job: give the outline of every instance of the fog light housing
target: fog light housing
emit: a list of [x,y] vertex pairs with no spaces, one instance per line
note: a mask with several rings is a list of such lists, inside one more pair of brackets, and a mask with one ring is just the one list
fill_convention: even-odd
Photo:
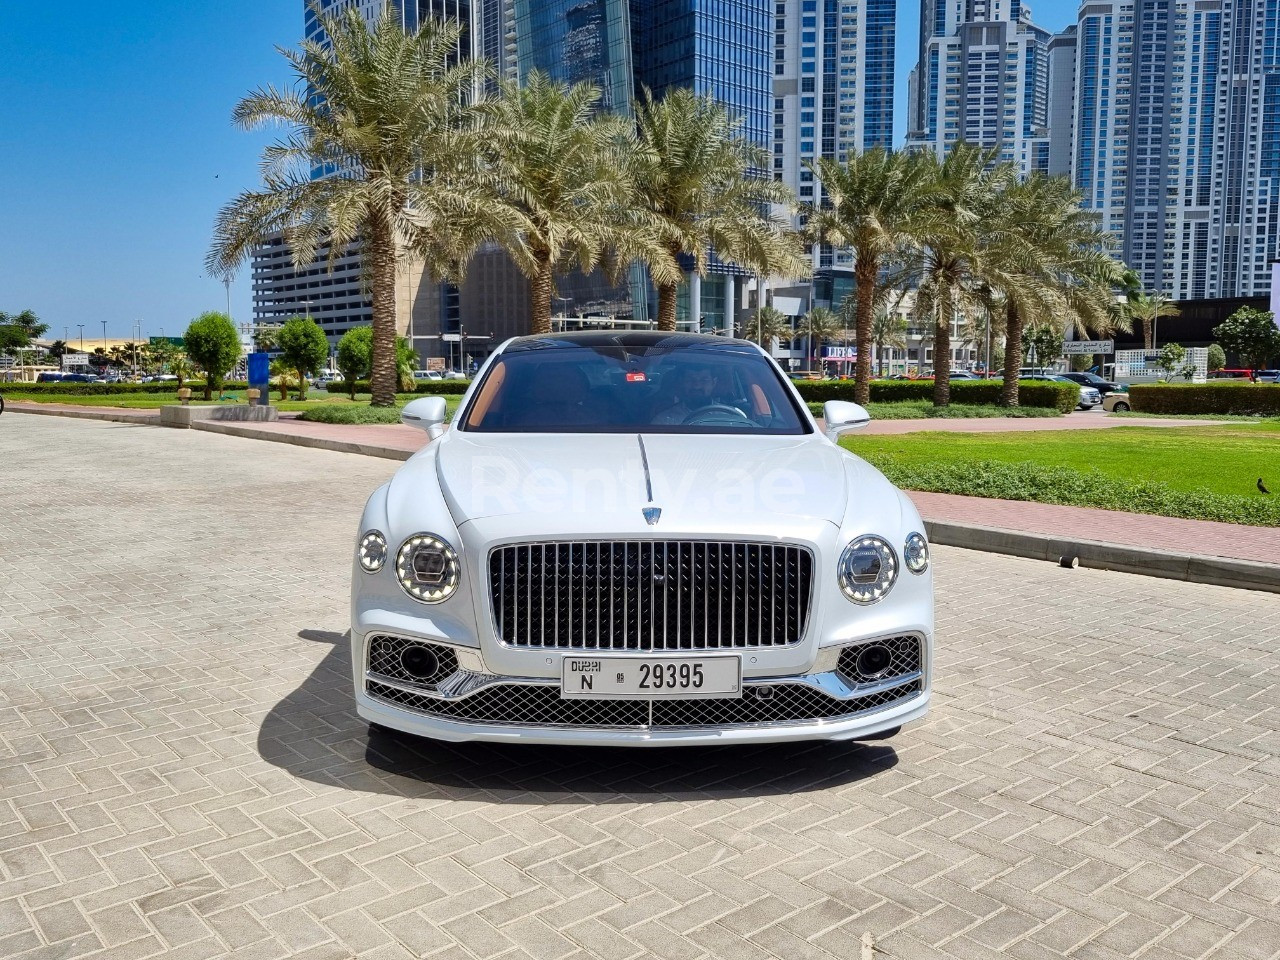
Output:
[[404,591],[415,600],[425,603],[438,603],[448,598],[457,588],[460,577],[460,566],[457,554],[449,543],[430,533],[421,533],[408,538],[399,549],[396,560],[397,577]]

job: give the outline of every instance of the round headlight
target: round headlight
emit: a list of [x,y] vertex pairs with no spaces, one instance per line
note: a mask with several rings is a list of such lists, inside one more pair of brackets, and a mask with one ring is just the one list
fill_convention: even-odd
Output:
[[913,532],[907,537],[904,547],[903,561],[906,568],[915,574],[922,574],[929,566],[929,551],[927,539],[919,532]]
[[408,538],[399,549],[396,560],[396,573],[402,587],[413,599],[426,603],[436,603],[444,600],[456,590],[460,576],[460,566],[456,552],[445,540],[428,533],[421,533]]
[[369,531],[361,538],[358,548],[358,557],[361,568],[368,573],[375,573],[382,568],[387,557],[387,544],[384,536],[379,531]]
[[838,571],[839,585],[848,599],[859,604],[869,604],[878,601],[889,591],[896,579],[898,571],[898,562],[895,552],[888,542],[877,536],[862,536],[849,543],[841,556]]

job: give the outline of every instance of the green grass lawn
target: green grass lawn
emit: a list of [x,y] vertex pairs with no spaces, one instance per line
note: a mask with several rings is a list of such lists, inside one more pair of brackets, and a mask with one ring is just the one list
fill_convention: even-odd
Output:
[[[1103,430],[981,434],[924,432],[901,436],[845,437],[841,444],[880,467],[895,483],[909,489],[1066,504],[1241,523],[1280,525],[1280,420],[1247,424],[1178,428],[1125,427]],[[1268,497],[1255,489],[1259,476],[1275,493]]]
[[[891,402],[869,403],[865,406],[873,420],[983,418],[1006,418],[1057,417],[1063,415],[1055,407],[1019,407],[1009,408],[988,404],[979,405],[953,403],[946,407],[936,407],[929,399]],[[810,402],[806,405],[816,417],[822,417],[824,402]]]

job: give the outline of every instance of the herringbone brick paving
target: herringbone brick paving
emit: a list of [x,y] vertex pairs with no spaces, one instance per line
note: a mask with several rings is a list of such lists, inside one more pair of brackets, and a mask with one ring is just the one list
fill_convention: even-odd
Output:
[[1280,601],[1272,595],[1090,571],[950,549],[937,550],[940,619],[934,711],[889,744],[666,751],[457,748],[369,735],[351,707],[344,625],[350,547],[363,498],[396,467],[392,462],[208,434],[52,418],[0,419],[0,958],[316,958],[857,958],[867,931],[885,957],[1254,958],[1280,955]]

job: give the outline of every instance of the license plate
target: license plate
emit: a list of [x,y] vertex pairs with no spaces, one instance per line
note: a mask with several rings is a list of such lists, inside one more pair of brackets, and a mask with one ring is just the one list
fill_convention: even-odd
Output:
[[679,699],[705,697],[734,698],[741,696],[741,662],[738,656],[715,656],[696,658],[622,658],[568,657],[563,662],[561,697],[568,698],[625,699]]

